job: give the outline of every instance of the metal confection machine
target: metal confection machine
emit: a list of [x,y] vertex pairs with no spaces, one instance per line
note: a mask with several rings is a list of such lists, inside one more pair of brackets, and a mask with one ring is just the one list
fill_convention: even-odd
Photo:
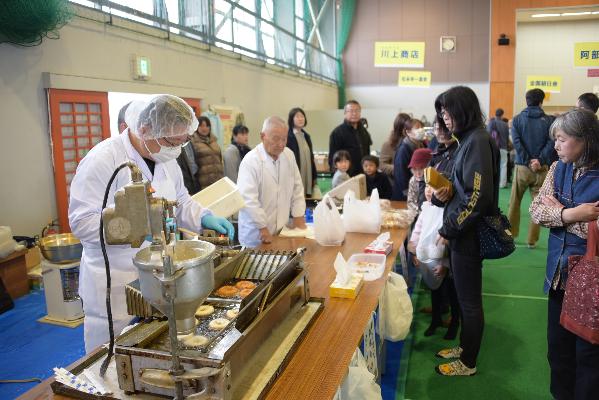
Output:
[[[213,399],[259,398],[274,382],[305,334],[323,309],[323,300],[310,297],[308,277],[303,261],[303,250],[269,252],[249,250],[231,252],[226,249],[217,250],[214,244],[199,240],[176,240],[172,227],[167,226],[166,221],[174,216],[174,203],[152,197],[148,182],[142,182],[141,174],[133,164],[126,164],[131,170],[132,182],[115,194],[115,207],[103,211],[104,233],[108,244],[130,244],[138,247],[146,236],[152,234],[152,245],[139,251],[132,260],[139,272],[139,279],[126,287],[128,312],[145,319],[114,341],[114,369],[106,368],[119,383],[111,398],[123,398],[134,393],[192,400]],[[84,397],[55,382],[52,386],[55,392]],[[96,358],[88,360],[72,373],[77,374],[84,368],[92,368]],[[215,260],[221,261],[215,268]]]

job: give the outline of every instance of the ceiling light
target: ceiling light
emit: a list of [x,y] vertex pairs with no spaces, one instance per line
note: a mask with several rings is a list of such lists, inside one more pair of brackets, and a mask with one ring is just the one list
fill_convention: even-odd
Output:
[[585,12],[572,12],[562,13],[561,16],[574,16],[585,15],[589,15],[592,13],[589,11]]
[[544,14],[535,14],[531,15],[532,18],[536,18],[553,17],[558,17],[562,14],[556,13],[546,13]]
[[595,12],[591,12],[591,14],[595,15],[599,14],[599,11],[593,11]]

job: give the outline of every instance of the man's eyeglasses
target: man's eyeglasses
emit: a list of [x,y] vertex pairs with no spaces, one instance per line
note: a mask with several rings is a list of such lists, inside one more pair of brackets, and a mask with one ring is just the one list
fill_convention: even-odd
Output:
[[175,142],[171,140],[170,140],[166,137],[162,137],[165,143],[166,142],[169,147],[177,147],[185,144],[191,140],[191,138],[190,136],[186,136],[186,138],[182,140],[179,140]]

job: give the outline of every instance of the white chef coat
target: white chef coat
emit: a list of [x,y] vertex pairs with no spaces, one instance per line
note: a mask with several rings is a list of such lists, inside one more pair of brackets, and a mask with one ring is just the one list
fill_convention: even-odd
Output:
[[[87,354],[109,339],[108,326],[105,301],[106,293],[105,265],[100,246],[99,233],[102,203],[106,186],[115,169],[124,162],[131,161],[141,169],[145,181],[149,179],[157,197],[164,197],[169,200],[178,202],[177,212],[177,224],[197,232],[201,231],[201,218],[210,212],[191,199],[184,185],[181,171],[176,160],[155,164],[154,175],[139,153],[132,147],[128,132],[105,140],[93,148],[80,162],[70,187],[69,222],[72,231],[83,244],[83,252],[80,266],[79,291],[85,313],[84,328],[85,345]],[[138,271],[131,260],[140,249],[132,248],[128,245],[107,245],[106,248],[111,270],[111,303],[115,336],[134,318],[127,314],[124,285],[138,278]],[[114,206],[114,193],[132,180],[129,168],[119,170],[110,190],[106,206]],[[147,246],[149,242],[144,242],[143,247]]]
[[259,230],[266,226],[271,234],[276,235],[289,221],[290,216],[295,218],[303,216],[305,212],[305,205],[304,190],[300,175],[293,152],[286,147],[276,160],[267,154],[262,143],[248,153],[241,162],[237,182],[238,188],[245,201],[245,207],[240,210],[238,220],[239,240],[242,245],[250,247],[256,247],[261,243]]

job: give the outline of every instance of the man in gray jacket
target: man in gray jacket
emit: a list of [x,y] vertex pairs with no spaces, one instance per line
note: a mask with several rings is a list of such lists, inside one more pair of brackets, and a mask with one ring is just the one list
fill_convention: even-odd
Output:
[[[549,134],[549,130],[554,118],[545,114],[541,107],[545,96],[544,92],[540,89],[532,89],[526,92],[527,107],[513,119],[511,133],[513,144],[516,151],[514,175],[513,179],[508,216],[511,226],[511,231],[514,237],[518,237],[520,220],[520,207],[522,198],[526,190],[530,190],[533,200],[537,195],[544,181],[551,163],[557,159],[557,155],[554,149],[554,143]],[[529,248],[535,248],[539,237],[540,227],[531,221],[529,226],[527,242]]]

